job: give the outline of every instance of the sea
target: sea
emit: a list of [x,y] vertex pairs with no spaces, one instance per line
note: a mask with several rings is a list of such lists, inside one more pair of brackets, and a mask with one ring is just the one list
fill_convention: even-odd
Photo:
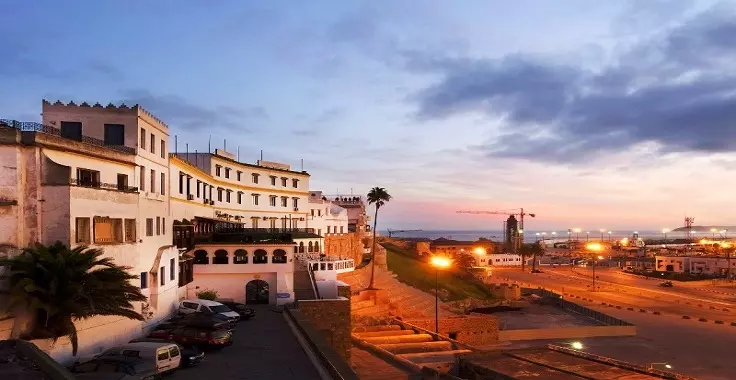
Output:
[[[393,237],[438,239],[443,238],[461,241],[475,241],[480,238],[484,238],[494,240],[503,240],[503,231],[499,230],[422,230],[411,232],[392,232]],[[611,231],[610,238],[607,232],[601,234],[599,230],[590,231],[587,237],[591,240],[600,240],[601,238],[605,240],[619,240],[625,238],[630,238],[636,233],[643,239],[663,239],[664,235],[661,231],[645,230],[631,230]],[[564,241],[568,240],[567,229],[560,229],[558,230],[527,230],[524,234],[524,241],[528,243],[532,243],[543,238],[547,240]],[[675,239],[686,238],[685,232],[667,232],[667,239]],[[571,232],[571,238],[583,240],[586,239],[586,231],[579,233]],[[693,237],[711,238],[713,234],[702,232],[700,233],[693,233]],[[380,236],[388,236],[388,230],[378,230]],[[716,233],[714,236],[719,237]]]

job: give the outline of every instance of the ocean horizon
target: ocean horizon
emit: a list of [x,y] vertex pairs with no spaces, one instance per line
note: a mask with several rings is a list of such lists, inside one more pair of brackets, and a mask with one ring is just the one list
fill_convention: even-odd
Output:
[[[503,230],[420,230],[422,231],[404,232],[392,232],[392,237],[437,239],[443,238],[461,241],[475,241],[481,238],[496,240],[502,239],[503,234]],[[591,240],[607,239],[616,240],[632,236],[636,231],[642,239],[660,239],[664,238],[664,234],[660,231],[652,230],[627,230],[611,231],[610,237],[607,232],[601,234],[599,230],[594,230],[587,234],[587,238]],[[524,242],[534,242],[541,239],[567,240],[568,236],[567,228],[558,230],[527,230],[524,235]],[[686,238],[686,232],[667,232],[667,239]],[[711,232],[701,232],[692,234],[696,237],[721,237],[717,232],[714,236]],[[586,232],[585,231],[578,233],[572,232],[570,236],[574,239],[578,238],[582,240],[586,239]],[[377,230],[381,236],[388,236],[388,230]]]

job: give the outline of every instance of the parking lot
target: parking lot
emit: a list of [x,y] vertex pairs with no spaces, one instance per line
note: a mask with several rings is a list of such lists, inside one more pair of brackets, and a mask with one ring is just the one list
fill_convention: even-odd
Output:
[[262,305],[255,305],[256,317],[239,323],[234,334],[233,344],[222,349],[207,351],[204,361],[195,367],[179,369],[167,378],[174,380],[230,379],[301,379],[308,380],[320,378],[316,370],[290,329],[282,314],[269,310],[268,306]]

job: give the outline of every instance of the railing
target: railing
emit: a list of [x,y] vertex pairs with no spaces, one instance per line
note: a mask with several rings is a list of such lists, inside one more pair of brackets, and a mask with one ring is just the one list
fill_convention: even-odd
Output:
[[313,289],[315,297],[315,299],[323,299],[320,295],[318,286],[317,286],[315,274],[310,266],[307,266],[307,271],[309,275]]
[[5,119],[0,119],[0,125],[16,129],[22,132],[38,132],[56,136],[88,144],[102,147],[128,154],[136,154],[136,149],[134,148],[123,145],[108,145],[102,140],[87,136],[80,136],[80,139],[64,136],[60,129],[35,122],[23,122],[15,120]]
[[539,289],[541,296],[546,299],[551,300],[558,306],[562,308],[593,319],[610,326],[633,326],[633,324],[611,316],[563,299],[560,295],[545,289]]
[[[314,233],[315,229],[313,228],[267,228],[225,227],[220,228],[216,226],[214,230],[215,233],[221,233],[225,234],[229,233],[233,234],[244,233]],[[228,222],[223,220],[223,224]]]
[[[138,192],[139,188],[130,186],[117,184],[105,183],[93,181],[80,180],[73,178],[69,181],[68,185],[81,187],[93,188],[110,190],[114,190],[126,192]],[[55,183],[55,185],[67,185],[63,183]]]
[[349,272],[354,270],[354,259],[325,258],[320,260],[312,260],[308,261],[308,267],[311,269],[309,270],[318,272],[323,271],[335,271],[339,273]]

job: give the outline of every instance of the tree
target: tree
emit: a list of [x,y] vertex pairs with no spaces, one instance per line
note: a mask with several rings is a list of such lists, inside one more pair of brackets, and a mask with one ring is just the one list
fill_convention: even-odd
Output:
[[531,243],[527,244],[522,244],[519,250],[519,254],[521,255],[522,261],[522,272],[525,267],[525,257],[532,255],[533,259],[532,269],[536,269],[537,255],[544,254],[544,249],[540,243]]
[[49,246],[38,244],[32,248],[27,248],[18,256],[0,259],[0,267],[7,267],[3,276],[8,285],[7,290],[3,292],[8,298],[6,311],[19,315],[27,315],[29,323],[20,336],[24,339],[40,339],[53,338],[55,342],[59,337],[68,336],[72,345],[73,355],[77,355],[78,345],[78,337],[74,321],[100,316],[110,316],[115,315],[141,321],[145,318],[134,310],[132,302],[140,302],[148,300],[131,281],[139,278],[128,273],[129,267],[115,265],[110,257],[102,257],[104,251],[81,246],[71,249],[59,242]]
[[384,188],[378,187],[374,187],[369,192],[367,197],[369,204],[375,205],[375,212],[373,230],[373,238],[371,254],[371,275],[368,289],[373,289],[374,283],[375,258],[376,240],[377,217],[379,209],[392,199],[392,198]]
[[218,291],[210,289],[204,289],[206,290],[199,291],[195,293],[198,299],[209,300],[214,301],[217,299],[218,295]]
[[454,258],[454,262],[456,267],[463,270],[467,270],[476,266],[476,261],[474,256],[470,254],[466,253],[460,253]]

